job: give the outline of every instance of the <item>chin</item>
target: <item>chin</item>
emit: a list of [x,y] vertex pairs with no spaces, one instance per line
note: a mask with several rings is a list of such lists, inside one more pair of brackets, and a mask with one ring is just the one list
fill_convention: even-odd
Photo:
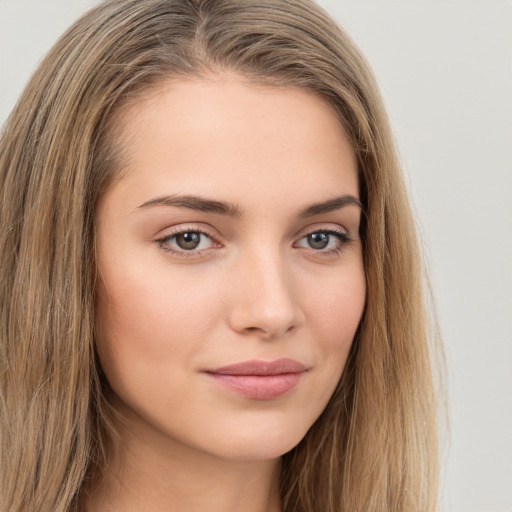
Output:
[[224,457],[232,460],[245,461],[252,461],[276,459],[280,457],[291,450],[301,442],[308,430],[302,431],[288,431],[285,429],[271,430],[265,429],[258,435],[247,436],[231,435],[225,436],[222,443],[222,447],[219,446],[218,454]]

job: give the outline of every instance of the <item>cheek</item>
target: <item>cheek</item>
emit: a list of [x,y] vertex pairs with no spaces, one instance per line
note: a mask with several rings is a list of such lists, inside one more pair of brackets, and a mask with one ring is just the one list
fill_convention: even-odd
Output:
[[324,282],[324,289],[316,288],[308,295],[307,306],[307,314],[316,344],[319,358],[322,362],[323,372],[317,377],[323,380],[328,396],[332,393],[342,373],[356,332],[364,311],[366,294],[366,282],[362,265],[353,267],[351,272],[340,273],[338,277]]
[[130,373],[158,371],[160,367],[170,375],[169,367],[178,370],[187,367],[196,352],[201,350],[218,317],[214,290],[210,287],[200,286],[200,280],[192,284],[179,269],[169,277],[162,269],[137,268],[134,264],[129,268],[118,264],[115,268],[103,268],[103,280],[98,285],[96,310],[97,344],[100,360],[109,380],[125,380],[128,368]]
[[120,267],[106,276],[109,290],[104,286],[98,286],[96,314],[97,328],[97,348],[101,365],[111,388],[121,400],[120,413],[139,424],[139,418],[143,418],[164,431],[177,428],[174,420],[160,411],[171,410],[185,422],[196,418],[186,404],[195,402],[198,409],[196,382],[190,378],[196,370],[198,357],[205,349],[217,314],[214,308],[217,303],[211,293],[210,288],[193,286],[187,279],[182,279],[179,272],[172,272],[172,279],[159,268],[138,273],[133,267],[127,273]]
[[354,265],[351,269],[340,273],[322,281],[323,286],[310,287],[307,302],[308,317],[316,330],[324,334],[321,338],[333,348],[341,347],[352,341],[362,316],[365,304],[366,294],[366,281],[362,265]]

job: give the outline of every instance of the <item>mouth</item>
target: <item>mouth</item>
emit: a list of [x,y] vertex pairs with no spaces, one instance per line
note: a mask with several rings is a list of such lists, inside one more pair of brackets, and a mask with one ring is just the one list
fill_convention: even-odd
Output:
[[243,362],[208,370],[203,372],[217,384],[224,388],[248,398],[259,400],[271,400],[285,395],[298,385],[301,379],[308,370],[306,366],[292,359],[280,359],[273,361],[260,361],[256,360]]

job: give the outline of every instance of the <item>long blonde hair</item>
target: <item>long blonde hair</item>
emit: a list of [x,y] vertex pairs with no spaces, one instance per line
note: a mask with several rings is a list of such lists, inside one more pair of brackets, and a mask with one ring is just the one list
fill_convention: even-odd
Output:
[[334,109],[357,154],[365,215],[362,231],[367,288],[366,307],[343,376],[325,411],[298,446],[283,456],[281,485],[283,512],[425,512],[435,510],[437,502],[436,396],[432,379],[432,344],[427,333],[421,268],[414,226],[387,119],[372,73],[351,40],[322,9],[309,0],[108,0],[90,11],[63,35],[36,71],[3,129],[0,144],[0,252],[1,270],[0,293],[0,512],[62,512],[80,508],[87,482],[107,464],[110,429],[109,389],[95,356],[94,339],[95,266],[94,245],[94,218],[97,199],[122,169],[122,157],[113,135],[122,106],[168,77],[198,76],[220,70],[232,70],[260,84],[300,86],[325,98]]

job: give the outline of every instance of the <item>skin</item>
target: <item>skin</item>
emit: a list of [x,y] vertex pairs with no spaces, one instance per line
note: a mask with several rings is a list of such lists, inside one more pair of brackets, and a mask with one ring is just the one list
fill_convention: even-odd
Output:
[[[356,204],[334,207],[329,211],[300,215],[308,206],[342,196],[359,197],[355,155],[333,112],[321,98],[300,89],[265,87],[248,83],[236,75],[221,75],[166,83],[140,103],[130,106],[122,115],[121,140],[126,143],[128,165],[123,174],[102,196],[97,213],[97,251],[99,274],[97,293],[97,345],[102,367],[117,398],[119,436],[114,442],[112,463],[101,484],[91,494],[88,510],[119,511],[280,511],[278,481],[280,456],[295,446],[322,412],[339,381],[365,303],[365,283],[359,227],[361,212]],[[249,360],[271,361],[288,357],[307,366],[296,387],[274,399],[250,399],[213,381],[204,370]],[[154,199],[187,195],[229,203],[237,215],[160,203]],[[194,251],[183,244],[186,237],[200,243]]]

